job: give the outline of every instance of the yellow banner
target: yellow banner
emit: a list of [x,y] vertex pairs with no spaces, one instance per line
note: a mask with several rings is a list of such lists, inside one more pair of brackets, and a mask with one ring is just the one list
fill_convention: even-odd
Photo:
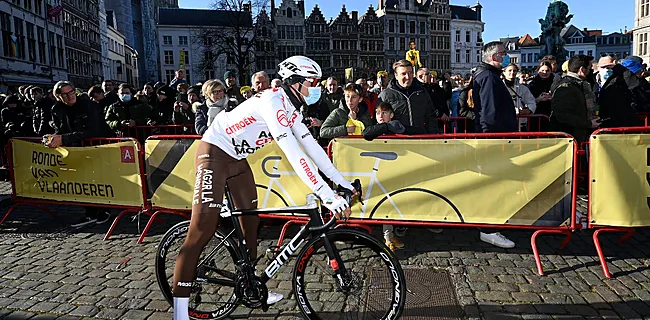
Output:
[[17,197],[73,202],[141,207],[144,205],[137,146],[135,142],[125,142],[89,147],[64,147],[53,149],[41,144],[12,139],[13,165],[16,193]]
[[[198,140],[154,140],[148,139],[145,145],[145,155],[152,204],[156,207],[180,210],[190,210],[192,201],[195,177],[194,161]],[[274,142],[265,146],[248,157],[248,161],[254,174],[258,192],[258,208],[279,208],[288,206],[305,205],[305,196],[311,191],[295,173],[283,153]]]
[[650,134],[600,134],[590,137],[590,158],[589,169],[591,182],[591,193],[589,201],[592,224],[623,227],[637,227],[650,226]]
[[359,178],[362,182],[364,197],[364,205],[358,204],[353,210],[353,216],[363,218],[404,220],[547,226],[556,226],[570,223],[573,146],[571,139],[553,139],[507,140],[503,139],[431,140],[416,140],[378,139],[370,142],[359,139],[336,139],[333,148],[334,164],[347,179]]

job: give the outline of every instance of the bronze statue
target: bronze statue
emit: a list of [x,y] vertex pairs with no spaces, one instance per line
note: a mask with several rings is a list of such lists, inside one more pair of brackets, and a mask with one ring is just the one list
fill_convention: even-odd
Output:
[[541,24],[542,33],[540,39],[540,43],[542,47],[540,51],[541,56],[553,55],[556,59],[559,66],[562,64],[567,56],[567,52],[564,48],[565,42],[560,35],[563,28],[569,23],[573,16],[574,15],[569,15],[569,9],[567,4],[559,0],[552,0],[548,7],[547,13],[545,19],[539,19],[539,23]]

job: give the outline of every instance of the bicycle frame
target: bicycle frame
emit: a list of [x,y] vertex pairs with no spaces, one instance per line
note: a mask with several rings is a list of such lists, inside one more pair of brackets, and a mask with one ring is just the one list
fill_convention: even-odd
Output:
[[[234,228],[197,266],[197,268],[203,265],[205,261],[210,260],[216,253],[219,248],[227,243],[227,239],[231,237],[234,232],[238,239],[236,251],[238,250],[242,258],[240,266],[253,266],[253,262],[248,252],[241,225],[238,218],[240,216],[267,214],[298,213],[307,214],[310,218],[309,223],[301,228],[298,234],[276,252],[270,262],[265,269],[259,280],[262,284],[266,284],[291,258],[311,235],[325,238],[324,245],[331,265],[339,280],[339,285],[344,286],[342,275],[346,272],[342,259],[327,239],[326,233],[334,223],[336,219],[332,218],[328,223],[325,223],[320,213],[318,204],[316,202],[316,195],[307,195],[307,205],[281,208],[257,209],[235,211],[232,205],[232,201],[231,194],[226,186],[225,194],[226,194],[228,212],[221,217],[231,217]],[[227,286],[235,287],[236,283],[235,280],[205,279],[201,279],[197,277],[197,282],[207,282]],[[249,270],[254,272],[254,268]]]

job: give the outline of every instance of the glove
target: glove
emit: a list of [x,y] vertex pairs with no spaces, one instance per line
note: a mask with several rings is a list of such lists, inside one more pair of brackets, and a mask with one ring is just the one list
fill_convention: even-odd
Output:
[[338,214],[342,212],[349,207],[349,205],[343,197],[336,195],[335,196],[327,198],[327,199],[323,201],[323,205],[335,214]]
[[387,123],[389,131],[394,133],[399,134],[403,133],[405,131],[405,127],[397,120],[393,120]]

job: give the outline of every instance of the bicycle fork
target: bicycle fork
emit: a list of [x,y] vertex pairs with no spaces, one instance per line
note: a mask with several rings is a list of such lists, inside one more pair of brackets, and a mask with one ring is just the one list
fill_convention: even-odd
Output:
[[333,277],[338,283],[339,291],[343,292],[347,292],[349,283],[345,278],[347,276],[347,272],[341,256],[336,248],[335,244],[331,243],[326,234],[324,232],[321,236],[324,242],[324,246],[328,257],[328,264],[334,272]]

